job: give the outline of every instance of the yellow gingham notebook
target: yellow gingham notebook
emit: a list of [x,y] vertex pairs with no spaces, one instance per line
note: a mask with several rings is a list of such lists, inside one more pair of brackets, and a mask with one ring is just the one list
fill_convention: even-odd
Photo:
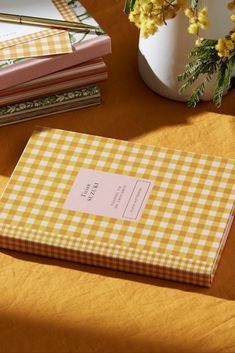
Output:
[[0,204],[0,247],[89,264],[205,286],[210,286],[233,218],[235,194],[235,160],[186,152],[165,148],[152,146],[48,128],[38,128],[29,141],[2,196]]

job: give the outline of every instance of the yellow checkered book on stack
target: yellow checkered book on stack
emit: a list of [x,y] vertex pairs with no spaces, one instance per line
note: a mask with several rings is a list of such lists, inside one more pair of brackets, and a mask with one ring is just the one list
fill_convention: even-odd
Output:
[[186,152],[165,148],[152,146],[48,128],[38,128],[29,141],[2,196],[0,206],[0,247],[88,264],[105,267],[205,286],[211,285],[233,218],[235,195],[235,160]]

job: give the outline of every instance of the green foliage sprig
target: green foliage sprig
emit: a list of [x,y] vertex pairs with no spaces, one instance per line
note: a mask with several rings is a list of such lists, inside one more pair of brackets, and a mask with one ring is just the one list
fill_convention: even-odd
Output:
[[[192,86],[194,90],[188,101],[189,106],[195,107],[203,96],[207,83],[213,79],[213,85],[215,83],[213,98],[216,107],[220,107],[224,93],[226,93],[230,87],[235,60],[235,25],[231,30],[229,34],[223,38],[218,38],[217,40],[205,39],[200,38],[199,32],[207,28],[209,23],[207,18],[208,12],[207,7],[199,8],[200,0],[163,0],[151,0],[147,1],[143,0],[125,0],[124,12],[130,14],[129,18],[140,30],[142,35],[147,38],[148,36],[153,34],[157,31],[157,27],[166,23],[167,18],[174,18],[179,10],[183,10],[189,21],[188,32],[198,37],[195,42],[195,46],[189,54],[189,60],[185,72],[176,77],[180,81],[185,81],[178,92],[182,93]],[[225,5],[230,10],[235,11],[235,0],[228,0],[229,2]],[[231,22],[235,22],[235,12],[230,17]],[[165,15],[170,8],[171,10],[166,18]]]
[[189,106],[195,107],[202,97],[207,83],[214,77],[216,81],[213,97],[213,100],[216,106],[220,107],[221,105],[223,94],[229,89],[232,76],[232,72],[235,62],[235,51],[227,58],[222,58],[218,56],[218,52],[215,48],[217,41],[206,39],[202,41],[201,46],[193,48],[189,56],[191,60],[186,66],[186,71],[177,77],[179,81],[187,81],[180,87],[180,93],[182,93],[195,83],[200,81],[192,94],[189,98],[188,103]]
[[136,0],[125,0],[124,11],[126,14],[130,13],[132,11],[135,4]]
[[191,5],[192,9],[195,9],[198,5],[198,1],[200,0],[191,0]]

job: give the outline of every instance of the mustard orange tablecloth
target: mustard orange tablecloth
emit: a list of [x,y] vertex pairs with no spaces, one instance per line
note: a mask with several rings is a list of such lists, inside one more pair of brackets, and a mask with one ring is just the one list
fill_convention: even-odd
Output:
[[[235,226],[233,226],[218,269],[212,288],[208,289],[140,276],[107,270],[8,251],[0,251],[0,352],[79,352],[83,353],[156,352],[235,352]],[[210,103],[205,103],[194,109],[189,109],[182,103],[172,102],[158,96],[149,90],[140,79],[137,69],[137,49],[138,33],[122,12],[123,1],[106,0],[96,1],[83,0],[84,4],[109,34],[112,38],[113,52],[106,60],[109,70],[109,80],[101,85],[103,101],[101,106],[86,109],[0,128],[0,188],[3,189],[35,125],[41,125],[129,140],[224,156],[235,158],[235,90],[225,97],[222,108],[218,110]]]

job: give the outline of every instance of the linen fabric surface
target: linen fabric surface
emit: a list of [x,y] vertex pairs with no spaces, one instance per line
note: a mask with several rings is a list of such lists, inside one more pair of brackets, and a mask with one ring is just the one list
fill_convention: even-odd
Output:
[[[235,352],[235,226],[233,225],[211,288],[205,288],[142,276],[56,260],[4,250],[0,252],[1,269],[0,274],[0,352],[105,352],[109,353],[130,352],[211,352]],[[93,1],[84,0],[83,3],[112,38],[113,53],[105,59],[109,70],[109,80],[101,85],[103,104],[99,106],[55,116],[0,128],[0,173],[1,191],[5,188],[11,174],[36,124],[61,129],[189,151],[228,158],[234,158],[235,144],[235,90],[231,91],[224,99],[222,107],[218,110],[210,103],[203,103],[195,109],[190,109],[183,103],[174,102],[158,96],[146,87],[138,75],[137,60],[138,31],[129,23],[127,18],[122,12],[123,3],[109,0]]]

